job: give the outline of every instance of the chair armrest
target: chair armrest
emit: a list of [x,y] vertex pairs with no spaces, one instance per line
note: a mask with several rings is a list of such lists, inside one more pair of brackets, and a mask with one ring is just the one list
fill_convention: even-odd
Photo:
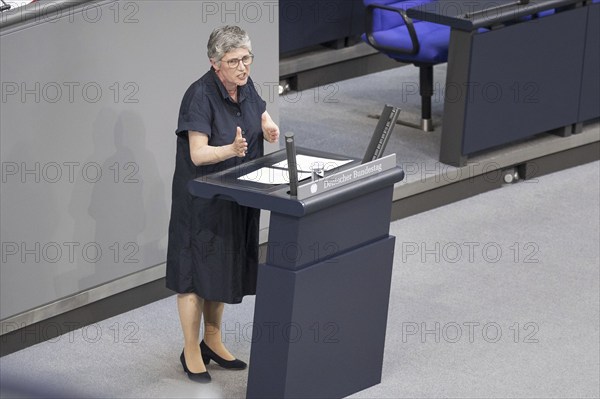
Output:
[[[412,19],[408,17],[405,10],[385,5],[374,4],[370,4],[366,6],[365,24],[366,26],[366,36],[369,44],[373,47],[382,52],[392,52],[401,54],[416,55],[420,50],[420,45],[414,26]],[[373,35],[373,16],[375,8],[398,13],[404,21],[410,36],[412,44],[412,49],[406,49],[378,44]]]

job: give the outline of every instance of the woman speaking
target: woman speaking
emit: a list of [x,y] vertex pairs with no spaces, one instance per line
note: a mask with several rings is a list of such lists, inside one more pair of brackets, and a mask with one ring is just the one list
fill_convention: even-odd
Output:
[[[184,347],[180,357],[181,364],[190,379],[199,382],[210,382],[211,378],[205,367],[211,360],[226,369],[238,370],[246,368],[246,363],[233,356],[224,345],[221,336],[221,327],[224,303],[235,304],[241,302],[244,296],[255,294],[257,274],[259,218],[260,210],[241,206],[227,200],[192,197],[187,190],[188,182],[197,177],[236,166],[263,155],[263,140],[273,143],[279,140],[279,129],[266,110],[266,105],[257,92],[250,77],[250,67],[254,59],[250,38],[244,30],[236,26],[223,26],[212,31],[207,46],[211,69],[190,86],[183,97],[178,118],[176,163],[172,191],[172,201],[167,260],[166,286],[177,293],[177,304],[184,340]],[[200,342],[200,322],[204,318],[204,339]]]

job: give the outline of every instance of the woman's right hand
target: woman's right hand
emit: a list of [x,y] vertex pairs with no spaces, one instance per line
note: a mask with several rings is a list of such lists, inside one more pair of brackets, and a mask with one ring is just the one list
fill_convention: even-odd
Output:
[[236,135],[231,147],[236,157],[244,157],[246,154],[248,149],[248,145],[246,139],[243,137],[241,128],[238,126],[236,131]]

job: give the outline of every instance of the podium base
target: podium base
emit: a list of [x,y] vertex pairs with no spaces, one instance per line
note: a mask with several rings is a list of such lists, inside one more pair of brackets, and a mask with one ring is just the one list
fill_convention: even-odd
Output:
[[266,264],[260,265],[259,270],[247,393],[247,398],[341,398],[380,383],[381,378],[395,238],[389,236],[299,270],[290,270]]

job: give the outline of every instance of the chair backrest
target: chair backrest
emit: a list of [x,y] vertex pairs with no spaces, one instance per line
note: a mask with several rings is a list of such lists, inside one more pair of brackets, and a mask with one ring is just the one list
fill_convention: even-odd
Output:
[[[385,30],[404,25],[404,21],[400,15],[394,12],[385,11],[376,9],[373,14],[373,30],[378,31]],[[368,6],[372,4],[379,5],[384,5],[405,10],[427,3],[429,3],[436,0],[363,0],[364,5]],[[415,20],[414,22],[419,22]]]

